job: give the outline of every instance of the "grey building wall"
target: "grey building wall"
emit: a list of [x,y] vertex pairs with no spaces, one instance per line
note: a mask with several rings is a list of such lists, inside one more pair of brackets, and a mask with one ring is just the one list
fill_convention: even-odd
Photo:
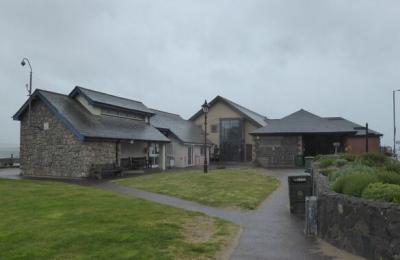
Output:
[[[116,161],[116,143],[112,142],[83,142],[78,140],[64,125],[40,100],[32,101],[31,118],[31,126],[28,128],[28,113],[25,113],[21,119],[20,146],[21,174],[27,176],[68,177],[87,177],[91,164],[106,163],[111,163]],[[45,125],[49,128],[45,131]]]
[[255,139],[255,143],[256,163],[263,167],[295,167],[295,161],[296,157],[299,153],[299,142],[301,142],[301,136],[256,136]]

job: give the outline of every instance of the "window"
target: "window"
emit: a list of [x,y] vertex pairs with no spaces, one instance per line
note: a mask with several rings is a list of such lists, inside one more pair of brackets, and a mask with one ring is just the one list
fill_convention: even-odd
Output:
[[151,156],[155,156],[159,154],[159,147],[158,143],[151,143],[149,147],[149,155]]
[[124,111],[112,109],[104,108],[102,108],[102,115],[113,116],[117,117],[133,119],[138,120],[144,120],[144,118],[135,114],[131,112]]
[[218,125],[216,124],[212,124],[211,127],[211,132],[213,133],[217,133],[218,131]]
[[167,155],[173,155],[173,144],[172,143],[168,143],[166,146],[166,151]]

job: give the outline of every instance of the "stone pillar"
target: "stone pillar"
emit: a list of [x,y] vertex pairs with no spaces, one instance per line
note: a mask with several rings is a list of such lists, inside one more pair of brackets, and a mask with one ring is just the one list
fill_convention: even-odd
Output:
[[159,166],[161,170],[166,170],[166,145],[167,144],[164,143],[160,144],[159,161]]
[[317,197],[315,196],[307,196],[305,199],[305,226],[305,234],[309,236],[313,236],[317,235]]
[[298,136],[298,155],[303,155],[303,140],[302,136]]

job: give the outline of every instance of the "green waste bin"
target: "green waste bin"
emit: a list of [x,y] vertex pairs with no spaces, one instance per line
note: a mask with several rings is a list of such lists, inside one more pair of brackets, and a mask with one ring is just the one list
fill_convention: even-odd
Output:
[[312,169],[312,163],[315,157],[313,156],[307,156],[303,158],[305,159],[304,160],[305,172],[306,172],[310,173]]
[[312,180],[310,174],[305,174],[301,175],[296,175],[288,176],[289,195],[290,205],[290,214],[296,214],[305,215],[305,200],[306,196],[312,196]]

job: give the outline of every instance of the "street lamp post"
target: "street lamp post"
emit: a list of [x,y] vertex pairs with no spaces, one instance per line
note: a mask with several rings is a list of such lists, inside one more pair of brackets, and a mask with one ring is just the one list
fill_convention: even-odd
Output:
[[204,115],[204,173],[207,173],[208,171],[207,151],[207,114],[209,110],[209,106],[206,100],[205,101],[203,105],[202,104],[202,108]]
[[396,89],[398,90],[393,90],[393,157],[397,159],[396,148],[396,116],[395,105],[396,107],[395,94],[396,92],[400,91],[400,89]]
[[365,148],[367,154],[369,151],[369,128],[368,123],[366,123],[365,130]]
[[29,65],[30,73],[29,86],[27,87],[28,95],[28,107],[29,105],[28,112],[28,125],[30,128],[31,120],[31,97],[30,99],[32,92],[32,68],[29,59],[25,57],[21,62],[21,65],[24,66],[27,64]]

